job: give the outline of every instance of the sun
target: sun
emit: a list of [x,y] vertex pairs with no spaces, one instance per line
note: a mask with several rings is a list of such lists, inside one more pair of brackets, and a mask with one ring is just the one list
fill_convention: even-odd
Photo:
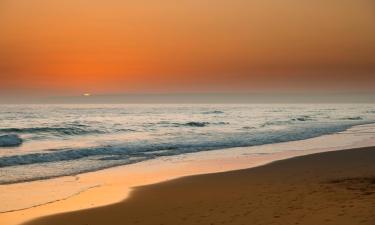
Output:
[[84,93],[83,96],[86,97],[90,97],[92,95],[89,93]]

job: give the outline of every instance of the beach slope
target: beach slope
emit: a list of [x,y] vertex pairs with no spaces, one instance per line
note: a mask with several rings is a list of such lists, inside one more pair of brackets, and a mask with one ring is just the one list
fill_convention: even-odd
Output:
[[44,217],[25,223],[29,225],[105,225],[144,224],[151,225],[202,224],[206,225],[229,224],[241,225],[300,224],[312,225],[321,224],[356,225],[357,224],[375,224],[375,147],[364,148],[313,154],[275,162],[261,167],[236,171],[186,177],[166,182],[136,188],[129,198],[119,203],[107,206]]

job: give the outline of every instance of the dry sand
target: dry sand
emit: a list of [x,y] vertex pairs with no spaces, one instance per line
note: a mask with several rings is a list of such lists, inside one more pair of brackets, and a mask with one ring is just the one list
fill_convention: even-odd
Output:
[[315,225],[326,224],[349,225],[364,224],[375,225],[375,147],[364,148],[313,154],[275,162],[264,166],[250,169],[212,174],[191,176],[170,181],[136,188],[129,198],[122,202],[107,206],[55,215],[34,220],[25,224],[32,225],[127,225],[134,224],[162,225],[195,224],[213,225],[222,224],[265,225],[278,224],[282,225],[303,224]]

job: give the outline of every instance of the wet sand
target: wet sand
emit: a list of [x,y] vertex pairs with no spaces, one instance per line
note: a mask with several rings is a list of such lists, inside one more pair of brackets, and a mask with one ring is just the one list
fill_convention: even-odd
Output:
[[119,203],[101,207],[76,211],[41,218],[25,223],[29,225],[100,225],[147,224],[151,225],[202,224],[237,224],[251,225],[264,224],[309,224],[313,225],[320,224],[352,225],[359,224],[375,225],[375,147],[364,148],[320,153],[283,160],[255,168],[221,173],[185,177],[157,184],[144,186],[136,188],[127,199]]

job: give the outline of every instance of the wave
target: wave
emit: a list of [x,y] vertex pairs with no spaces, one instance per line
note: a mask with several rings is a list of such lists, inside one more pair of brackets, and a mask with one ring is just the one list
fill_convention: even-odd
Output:
[[314,119],[309,116],[299,116],[301,117],[292,118],[291,121],[313,121]]
[[228,122],[222,122],[224,121],[216,122],[206,122],[192,121],[184,123],[180,123],[164,121],[162,121],[158,123],[159,125],[177,127],[205,127],[209,125],[227,125],[230,123]]
[[275,121],[268,121],[262,124],[260,127],[261,127],[265,128],[263,127],[274,126],[278,126],[282,125],[291,124],[292,122],[292,120],[279,121],[277,120]]
[[0,147],[15,147],[20,145],[24,142],[23,141],[18,135],[14,134],[9,134],[5,135],[1,135],[0,138]]
[[235,147],[243,147],[284,142],[301,140],[344,131],[352,126],[368,124],[375,122],[352,121],[348,121],[343,124],[322,123],[318,125],[314,124],[301,123],[299,126],[290,126],[288,130],[270,130],[266,131],[259,129],[253,129],[241,132],[227,133],[227,132],[203,135],[199,134],[193,137],[178,137],[160,140],[156,138],[154,141],[134,140],[114,145],[110,145],[85,148],[66,148],[36,153],[0,157],[0,167],[2,172],[14,175],[10,176],[5,176],[0,178],[0,184],[5,184],[45,179],[62,176],[73,175],[123,165],[135,163],[163,156],[169,156],[196,152],[230,148]]
[[356,116],[354,117],[346,117],[340,119],[342,120],[363,120],[364,118],[360,116]]
[[[195,137],[187,140],[183,139],[175,139],[165,140],[161,143],[155,143],[142,141],[126,143],[114,146],[109,145],[107,146],[87,148],[57,150],[48,152],[0,157],[0,168],[5,167],[20,165],[76,160],[93,157],[98,157],[102,160],[121,160],[133,157],[141,158],[145,160],[161,156],[166,156],[208,150],[221,149],[226,148],[252,146],[291,141],[300,140],[343,131],[354,125],[352,123],[345,125],[321,126],[309,126],[308,130],[304,127],[297,127],[293,129],[281,131],[254,132],[250,132],[216,135],[203,138]],[[356,125],[360,125],[358,122]]]
[[98,134],[102,134],[106,132],[104,131],[95,129],[91,129],[79,127],[35,127],[31,128],[4,128],[0,129],[0,132],[5,133],[53,133],[65,135],[80,135],[97,133]]
[[215,110],[213,111],[208,111],[201,113],[204,114],[224,114],[224,112],[223,111]]
[[187,122],[189,123],[181,124],[183,126],[199,127],[204,127],[210,125],[210,124],[215,125],[227,125],[230,123],[228,122],[211,122],[213,123],[207,122]]
[[297,122],[304,122],[311,121],[315,121],[315,119],[310,116],[302,115],[304,116],[300,116],[286,120],[280,120],[268,121],[262,124],[261,127],[274,126],[274,125],[278,126],[283,125],[288,125],[293,124]]
[[247,130],[256,129],[256,127],[250,126],[245,126],[241,128]]
[[207,122],[189,122],[182,125],[188,126],[195,127],[204,127],[210,124]]

